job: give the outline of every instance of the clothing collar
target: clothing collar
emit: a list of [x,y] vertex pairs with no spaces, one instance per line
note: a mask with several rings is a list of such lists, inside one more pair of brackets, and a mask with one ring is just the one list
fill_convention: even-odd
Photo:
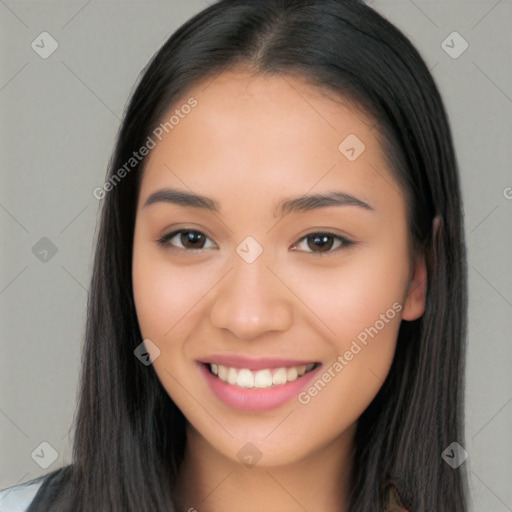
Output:
[[397,489],[392,483],[387,488],[385,493],[384,504],[384,512],[410,512],[403,504]]

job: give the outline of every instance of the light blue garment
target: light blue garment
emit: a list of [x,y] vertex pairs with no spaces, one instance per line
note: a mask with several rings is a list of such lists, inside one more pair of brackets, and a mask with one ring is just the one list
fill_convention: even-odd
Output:
[[33,480],[4,489],[0,491],[0,512],[25,512],[31,503],[35,495],[44,481],[44,478],[40,478]]

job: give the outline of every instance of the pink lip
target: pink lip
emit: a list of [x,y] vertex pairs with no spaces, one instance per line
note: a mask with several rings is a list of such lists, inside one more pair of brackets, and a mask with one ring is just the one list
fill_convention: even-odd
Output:
[[229,354],[227,355],[213,355],[200,361],[201,363],[219,364],[224,366],[237,368],[239,369],[246,368],[252,370],[268,369],[306,365],[317,362],[312,360],[307,361],[278,358],[272,358],[268,357],[258,358],[243,356],[236,354]]
[[[283,385],[265,389],[244,389],[227,383],[212,374],[209,370],[207,364],[199,363],[198,365],[201,373],[215,396],[228,406],[234,409],[246,411],[266,411],[279,407],[298,395],[302,389],[306,386],[317,373],[321,365],[300,377],[296,380]],[[249,368],[251,366],[237,365],[231,364],[228,366]],[[288,361],[283,366],[296,366]],[[260,368],[271,368],[275,366],[260,366]],[[273,363],[277,362],[274,358]],[[305,364],[303,362],[297,365]]]

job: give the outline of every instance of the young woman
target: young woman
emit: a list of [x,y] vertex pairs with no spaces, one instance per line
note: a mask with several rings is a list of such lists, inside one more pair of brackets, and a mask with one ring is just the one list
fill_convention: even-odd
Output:
[[73,463],[11,491],[11,502],[24,491],[28,511],[250,511],[427,512],[467,511],[467,486],[463,466],[455,470],[440,456],[453,441],[463,445],[463,385],[466,318],[466,266],[458,171],[444,107],[429,71],[407,38],[371,8],[356,0],[221,0],[189,20],[170,38],[147,66],[126,110],[105,184],[95,192],[103,206],[89,297],[81,389],[74,441]]

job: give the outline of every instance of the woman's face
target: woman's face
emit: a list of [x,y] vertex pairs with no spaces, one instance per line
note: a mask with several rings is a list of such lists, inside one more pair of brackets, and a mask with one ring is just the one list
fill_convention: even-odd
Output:
[[[192,90],[163,120],[176,116],[166,129],[156,129],[151,138],[157,143],[148,156],[138,200],[133,253],[134,296],[141,334],[161,351],[152,364],[160,382],[191,424],[188,434],[208,448],[237,462],[260,459],[257,464],[270,466],[298,461],[316,453],[342,446],[351,440],[357,420],[381,388],[392,363],[400,321],[418,318],[424,311],[425,265],[420,257],[410,266],[405,199],[388,167],[372,122],[340,99],[330,99],[295,76],[263,77],[232,70]],[[154,196],[165,188],[173,191]]]

